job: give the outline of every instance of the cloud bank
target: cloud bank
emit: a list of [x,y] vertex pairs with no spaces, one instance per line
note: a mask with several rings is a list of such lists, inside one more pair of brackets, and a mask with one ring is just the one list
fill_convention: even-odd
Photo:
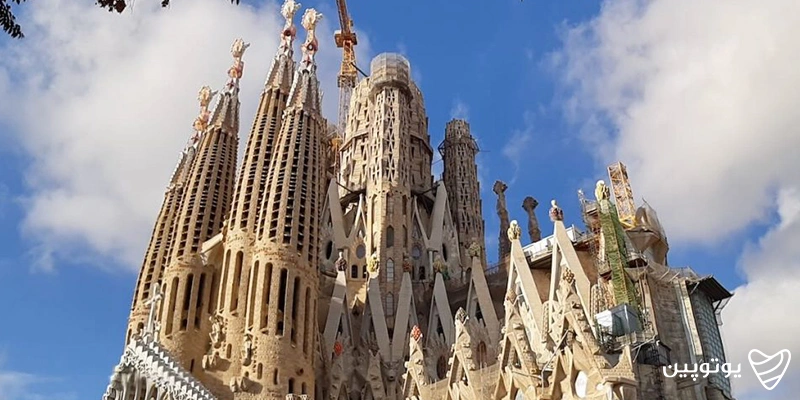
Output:
[[[276,51],[283,20],[275,2],[267,2],[256,8],[244,4],[236,6],[217,0],[198,0],[176,3],[168,9],[161,9],[156,2],[137,2],[131,13],[113,15],[89,3],[60,0],[43,0],[26,4],[21,19],[27,34],[26,40],[8,41],[0,51],[0,95],[9,106],[0,108],[0,122],[12,127],[13,141],[20,143],[30,161],[24,170],[28,190],[24,199],[25,218],[21,229],[32,242],[35,268],[51,269],[59,259],[108,265],[108,259],[133,270],[138,268],[169,177],[180,150],[192,132],[191,124],[198,110],[196,94],[203,84],[219,90],[224,84],[231,61],[230,48],[233,40],[240,37],[252,44],[244,56],[245,68],[240,95],[242,103],[240,149],[245,145],[267,70]],[[338,98],[335,78],[341,57],[332,40],[332,26],[336,26],[336,15],[326,15],[318,29],[321,48],[317,58],[324,93],[324,113],[334,122]],[[370,60],[367,36],[359,35],[359,59]],[[306,34],[298,22],[303,10],[294,19],[299,28],[294,57],[300,58],[299,46]]]
[[[800,3],[793,0],[768,0],[756,3],[679,0],[605,0],[595,19],[563,29],[564,46],[552,59],[564,90],[562,98],[566,115],[580,127],[580,134],[587,144],[599,149],[596,160],[604,165],[618,159],[627,164],[635,196],[646,198],[658,211],[673,245],[716,244],[756,224],[772,224],[767,233],[744,248],[738,267],[749,283],[739,287],[724,314],[724,337],[729,346],[729,358],[747,368],[747,352],[754,347],[770,354],[786,347],[800,356],[800,323],[791,317],[794,304],[800,303],[800,217],[800,174],[800,158],[796,154],[800,144],[800,114],[793,109],[800,103],[800,41]],[[779,387],[771,393],[763,390],[749,369],[743,379],[733,381],[737,398],[783,399],[800,378],[800,363],[793,362]]]

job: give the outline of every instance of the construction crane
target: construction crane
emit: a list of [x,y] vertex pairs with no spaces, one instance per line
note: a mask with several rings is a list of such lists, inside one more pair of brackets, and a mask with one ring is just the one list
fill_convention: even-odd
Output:
[[616,207],[620,222],[625,229],[629,229],[635,226],[635,217],[636,211],[635,204],[626,168],[622,162],[617,162],[608,166],[608,174],[611,182],[611,186],[616,203]]
[[353,30],[353,22],[348,13],[346,0],[336,0],[338,10],[341,29],[335,31],[334,35],[335,43],[338,48],[342,48],[343,56],[337,81],[337,84],[340,89],[339,96],[338,123],[339,135],[344,136],[352,92],[356,84],[358,71],[356,66],[355,47],[357,40],[356,34]]

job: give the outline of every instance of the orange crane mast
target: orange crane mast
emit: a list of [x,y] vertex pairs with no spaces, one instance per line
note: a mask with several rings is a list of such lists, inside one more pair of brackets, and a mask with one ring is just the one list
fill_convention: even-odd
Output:
[[351,95],[356,83],[358,70],[356,66],[355,47],[357,40],[356,34],[353,30],[353,22],[348,13],[346,0],[336,0],[341,29],[335,31],[334,35],[335,43],[338,48],[342,48],[343,56],[337,81],[338,88],[340,88],[338,122],[339,135],[343,138],[350,104]]

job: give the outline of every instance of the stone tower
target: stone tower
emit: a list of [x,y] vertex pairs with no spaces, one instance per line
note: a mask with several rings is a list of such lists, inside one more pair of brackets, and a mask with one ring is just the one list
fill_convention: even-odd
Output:
[[[477,242],[485,250],[484,225],[476,160],[479,149],[475,140],[471,134],[469,125],[465,120],[454,119],[447,123],[445,130],[445,138],[439,147],[444,163],[443,179],[447,189],[452,216],[458,232],[463,266],[472,264],[467,251],[473,242]],[[485,251],[482,251],[481,259],[484,269],[486,264]]]
[[[317,50],[315,28],[322,15],[314,10],[307,9],[301,21],[308,33],[303,49],[303,61],[295,74],[287,102],[280,131],[275,139],[275,154],[270,164],[254,250],[250,264],[250,282],[244,290],[246,315],[241,366],[255,372],[264,399],[284,399],[287,393],[305,394],[314,393],[317,328],[316,305],[318,294],[318,267],[319,221],[324,199],[325,163],[323,149],[327,123],[321,115],[321,96],[314,57]],[[269,370],[265,377],[260,371],[265,367]]]
[[[178,163],[175,170],[165,191],[161,209],[158,215],[144,259],[137,282],[131,309],[126,338],[128,344],[134,334],[140,335],[145,327],[149,309],[144,303],[151,295],[156,286],[160,285],[163,273],[170,256],[173,242],[176,216],[183,201],[183,194],[188,174],[193,162],[201,132],[196,131],[180,154]],[[194,127],[201,129],[208,121],[208,103],[211,99],[206,96],[211,95],[210,89],[204,87],[200,93],[201,110]]]
[[541,230],[539,226],[538,220],[535,213],[535,210],[539,203],[534,197],[528,196],[523,201],[522,207],[526,212],[528,216],[528,231],[531,243],[538,242],[542,238],[541,234]]
[[[217,272],[213,265],[205,263],[201,256],[202,244],[220,230],[230,208],[234,184],[238,141],[239,119],[238,78],[232,78],[223,93],[206,127],[204,114],[196,124],[199,136],[195,155],[186,179],[183,202],[176,216],[170,260],[162,280],[164,287],[164,305],[161,310],[162,345],[180,360],[185,368],[192,372],[198,368],[206,351],[207,338],[211,327],[208,321],[209,314],[213,311],[210,307],[215,277]],[[210,88],[201,92],[201,105],[211,99]],[[237,45],[242,45],[241,40],[234,43],[234,55],[236,62],[240,62],[241,53],[237,55]]]

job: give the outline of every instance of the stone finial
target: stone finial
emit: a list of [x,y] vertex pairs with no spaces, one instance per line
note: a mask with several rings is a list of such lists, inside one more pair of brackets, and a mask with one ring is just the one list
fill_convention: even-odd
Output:
[[307,30],[307,36],[305,41],[302,46],[303,56],[303,65],[307,68],[311,68],[314,64],[314,56],[318,50],[318,43],[315,30],[318,23],[322,19],[323,15],[312,8],[306,10],[301,20],[302,26]]
[[243,54],[250,45],[249,43],[245,43],[241,38],[235,40],[232,46],[231,51],[234,60],[232,65],[227,72],[230,79],[227,86],[230,89],[238,85],[239,81],[243,74],[244,64],[242,60]]
[[333,351],[334,349],[334,353],[336,356],[340,356],[344,351],[344,348],[341,342],[337,340],[334,344]]
[[200,104],[200,111],[198,116],[193,123],[193,127],[196,133],[193,137],[193,141],[196,142],[208,126],[210,116],[210,112],[208,108],[211,101],[218,91],[212,91],[209,86],[203,86],[199,91],[197,99]]
[[552,200],[551,203],[551,208],[549,212],[549,215],[552,222],[561,221],[563,221],[564,216],[563,215],[563,211],[557,204],[556,200]]
[[285,22],[281,37],[281,43],[279,49],[280,53],[291,57],[293,50],[293,42],[296,36],[296,28],[293,22],[294,15],[299,11],[301,5],[293,0],[286,0],[281,9],[281,15],[285,18]]
[[610,199],[610,190],[603,180],[600,180],[596,182],[595,195],[597,201],[606,200]]
[[413,272],[413,266],[408,256],[404,254],[402,267],[404,272],[411,273]]
[[541,231],[539,227],[538,220],[536,217],[535,210],[539,203],[534,197],[528,196],[523,201],[522,207],[528,215],[528,229],[531,242],[535,243],[541,240]]
[[449,280],[449,272],[448,265],[442,260],[441,256],[437,255],[436,259],[433,264],[434,271],[442,274],[444,280]]
[[511,223],[507,233],[508,235],[509,240],[519,240],[521,236],[521,229],[517,221],[513,220]]
[[573,272],[567,267],[565,267],[562,272],[562,278],[568,285],[573,283],[575,277]]
[[414,325],[411,331],[411,336],[415,341],[419,341],[423,336],[422,332],[418,325]]
[[507,189],[507,185],[503,182],[499,180],[495,182],[493,186],[493,190],[495,194],[500,195],[504,193]]
[[517,299],[517,295],[516,291],[512,288],[509,288],[506,294],[506,295],[505,299],[511,303],[513,304],[516,300]]

